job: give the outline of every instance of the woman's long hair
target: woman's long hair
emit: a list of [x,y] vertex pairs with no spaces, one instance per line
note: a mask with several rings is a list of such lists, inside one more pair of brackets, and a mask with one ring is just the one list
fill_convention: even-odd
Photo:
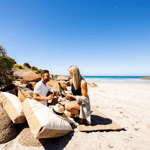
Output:
[[69,73],[73,74],[73,84],[75,88],[76,91],[79,87],[82,79],[83,79],[81,75],[78,67],[74,65],[73,65],[69,67],[68,72],[71,72]]

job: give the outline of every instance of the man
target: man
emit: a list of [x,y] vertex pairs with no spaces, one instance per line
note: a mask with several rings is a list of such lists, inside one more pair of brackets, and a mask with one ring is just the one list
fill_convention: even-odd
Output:
[[53,100],[54,98],[54,94],[52,94],[48,96],[47,96],[49,89],[49,87],[47,83],[49,80],[49,71],[47,70],[43,70],[41,74],[42,75],[41,77],[41,81],[40,81],[37,83],[36,84],[34,89],[33,98],[33,99],[37,100],[37,101],[42,103],[43,104],[47,106],[47,101],[49,100]]

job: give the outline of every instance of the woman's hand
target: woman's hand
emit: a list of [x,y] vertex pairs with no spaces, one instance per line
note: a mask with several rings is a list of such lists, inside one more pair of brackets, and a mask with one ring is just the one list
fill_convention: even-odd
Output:
[[74,99],[76,99],[76,96],[75,95],[67,94],[65,98],[65,99],[69,99],[70,97]]
[[66,97],[63,98],[68,99],[73,96],[69,94],[66,94]]

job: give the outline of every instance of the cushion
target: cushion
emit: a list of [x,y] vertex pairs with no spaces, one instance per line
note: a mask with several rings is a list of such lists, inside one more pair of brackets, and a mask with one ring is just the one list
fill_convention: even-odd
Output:
[[52,138],[59,137],[63,136],[67,134],[73,130],[70,124],[65,120],[59,117],[53,113],[51,109],[37,101],[32,99],[32,100],[28,98],[22,103],[24,113],[31,131],[36,139],[45,138]]
[[17,96],[14,95],[6,92],[1,92],[0,95],[0,102],[2,106],[5,110],[12,121],[17,124],[18,123],[24,123],[26,120],[22,109],[22,105],[20,101]]
[[32,98],[32,97],[22,89],[18,87],[18,97],[21,102],[22,102],[27,98],[33,99]]

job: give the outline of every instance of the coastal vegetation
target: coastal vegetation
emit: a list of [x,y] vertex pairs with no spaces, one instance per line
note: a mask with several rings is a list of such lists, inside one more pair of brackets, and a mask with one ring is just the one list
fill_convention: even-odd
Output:
[[8,83],[12,83],[13,79],[13,73],[12,69],[14,64],[16,63],[14,59],[6,55],[6,51],[1,45],[0,47],[0,88],[2,84],[3,85],[7,85]]
[[28,69],[32,71],[37,71],[35,72],[40,73],[44,70],[41,69],[37,69],[39,68],[35,67],[34,66],[29,68],[29,67],[23,65],[23,66],[19,64],[15,64],[14,63],[13,68],[18,69]]

